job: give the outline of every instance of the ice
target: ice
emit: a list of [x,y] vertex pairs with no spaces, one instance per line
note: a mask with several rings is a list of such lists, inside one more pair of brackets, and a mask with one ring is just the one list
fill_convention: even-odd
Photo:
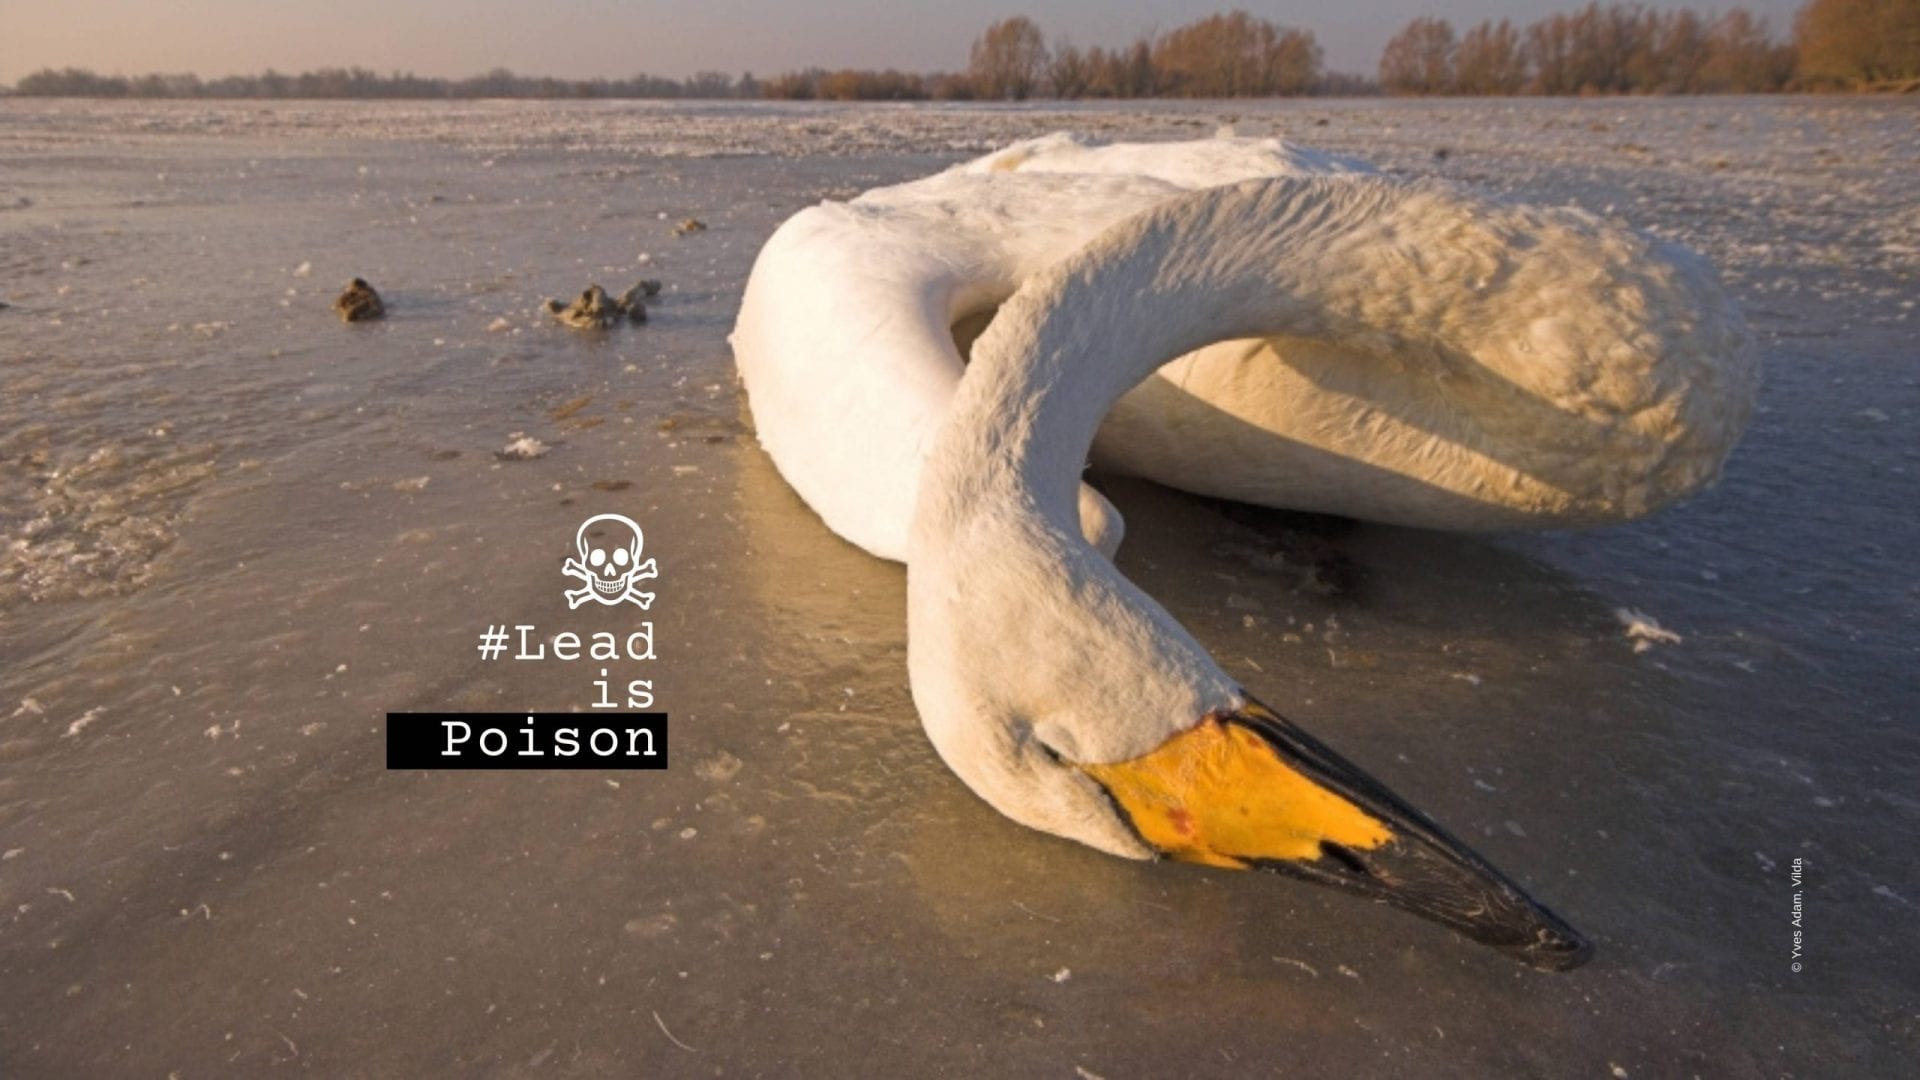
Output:
[[[1911,916],[1917,744],[1911,709],[1920,620],[1909,555],[1920,543],[1913,282],[1920,279],[1920,140],[1910,99],[1758,99],[877,105],[551,102],[0,102],[0,217],[0,626],[0,902],[12,946],[0,987],[0,1060],[10,1075],[265,1073],[292,1053],[315,1075],[461,1075],[539,1071],[838,1075],[1547,1074],[1587,1071],[1820,1076],[1840,1060],[1910,1074]],[[1766,367],[1761,408],[1718,489],[1641,524],[1587,532],[1470,538],[1251,511],[1093,473],[1130,522],[1118,563],[1261,698],[1474,844],[1600,944],[1592,966],[1542,977],[1433,925],[1288,878],[1116,860],[1011,824],[973,797],[927,744],[907,688],[904,576],[824,531],[755,447],[724,340],[758,243],[791,213],[1062,128],[1101,138],[1205,138],[1224,125],[1506,196],[1609,213],[1710,256],[1744,304]],[[589,633],[657,622],[656,691],[673,724],[667,772],[399,773],[382,768],[384,713],[401,710],[590,710],[598,667],[479,660],[474,636],[492,622]],[[566,611],[560,567],[582,519],[604,510],[640,520],[661,569],[653,612]],[[568,335],[522,313],[636,264],[675,285],[643,333]],[[349,327],[331,316],[311,280],[364,272],[383,287],[389,318]],[[1787,874],[1796,857],[1810,866],[1809,969],[1788,973]],[[1620,607],[1686,630],[1686,645],[1633,656]],[[513,445],[554,451],[532,463],[494,456]],[[615,686],[649,672],[610,664]]]

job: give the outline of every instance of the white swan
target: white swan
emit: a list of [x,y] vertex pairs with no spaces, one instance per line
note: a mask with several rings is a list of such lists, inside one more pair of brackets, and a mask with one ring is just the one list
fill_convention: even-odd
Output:
[[[1573,967],[1589,954],[1585,940],[1463,846],[1354,767],[1250,698],[1164,610],[1122,577],[1104,555],[1119,540],[1118,514],[1078,479],[1086,457],[1188,489],[1261,503],[1441,527],[1577,524],[1634,518],[1714,479],[1749,412],[1756,378],[1744,326],[1708,267],[1692,255],[1576,213],[1499,204],[1438,186],[1395,183],[1267,140],[1097,148],[1057,137],[1027,143],[929,179],[801,212],[768,241],[749,282],[733,344],[761,439],[784,476],[835,531],[879,555],[908,561],[911,685],[929,737],[950,766],[987,801],[1015,820],[1121,855],[1278,869],[1399,904],[1544,967]],[[964,364],[951,327],[1000,306]]]

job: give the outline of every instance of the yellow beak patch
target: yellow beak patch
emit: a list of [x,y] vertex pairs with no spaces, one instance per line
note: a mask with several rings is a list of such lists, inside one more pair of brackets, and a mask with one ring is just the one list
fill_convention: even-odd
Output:
[[1143,839],[1173,859],[1242,870],[1253,860],[1311,861],[1320,858],[1323,841],[1363,850],[1377,847],[1393,837],[1386,825],[1286,762],[1264,738],[1244,727],[1209,717],[1140,758],[1109,765],[1081,765],[1082,769],[1101,783],[1128,815]]

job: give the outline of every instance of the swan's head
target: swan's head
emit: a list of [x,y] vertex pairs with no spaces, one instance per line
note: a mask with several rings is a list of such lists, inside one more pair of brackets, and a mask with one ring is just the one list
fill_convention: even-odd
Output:
[[910,563],[910,661],[915,699],[931,740],[954,771],[991,805],[1016,821],[1120,856],[1279,872],[1394,904],[1545,969],[1569,969],[1587,960],[1587,941],[1472,851],[1373,778],[1245,693],[1161,607],[1128,582],[1082,538],[1020,518],[997,521],[981,515]]

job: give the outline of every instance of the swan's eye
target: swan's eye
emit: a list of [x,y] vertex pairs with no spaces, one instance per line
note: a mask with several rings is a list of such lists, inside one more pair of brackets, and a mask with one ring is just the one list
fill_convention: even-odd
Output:
[[1036,748],[1045,756],[1052,765],[1061,766],[1069,764],[1061,754],[1048,744],[1035,728],[1032,722],[1022,717],[1008,717],[1008,724],[1014,743],[1015,753],[1025,754],[1029,747]]

